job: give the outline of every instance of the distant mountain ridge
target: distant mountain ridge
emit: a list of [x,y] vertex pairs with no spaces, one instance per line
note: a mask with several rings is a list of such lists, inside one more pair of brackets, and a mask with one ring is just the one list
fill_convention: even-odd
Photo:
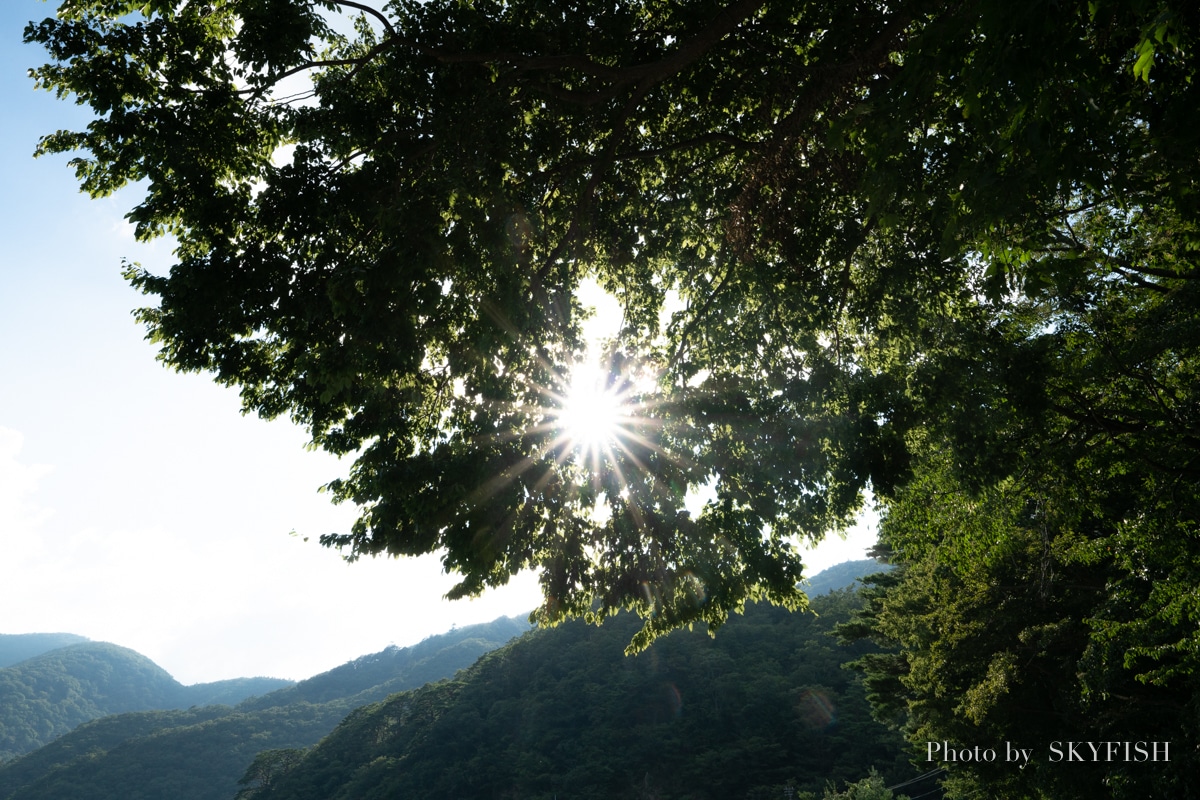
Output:
[[239,708],[245,710],[263,709],[297,702],[318,703],[361,697],[361,704],[374,701],[393,693],[451,676],[460,669],[468,667],[483,654],[530,630],[531,624],[523,617],[502,617],[492,622],[464,627],[430,637],[415,645],[401,648],[392,646],[380,652],[363,656],[276,692],[247,700]]
[[844,562],[830,567],[805,580],[802,587],[810,597],[816,597],[832,591],[858,586],[864,577],[892,569],[891,565],[872,559],[863,559]]
[[41,747],[87,721],[114,714],[155,709],[179,709],[197,705],[238,702],[248,697],[292,685],[291,681],[269,678],[251,678],[184,686],[154,662],[135,651],[111,643],[84,641],[48,650],[0,670],[0,763]]
[[0,634],[0,668],[10,666],[58,648],[90,641],[86,637],[67,633],[32,633],[28,634]]
[[232,800],[239,779],[260,751],[278,748],[305,748],[314,745],[355,708],[431,681],[449,677],[531,627],[523,618],[502,618],[491,623],[466,627],[431,637],[412,647],[392,648],[363,657],[299,683],[247,699],[236,707],[213,706],[174,710],[154,710],[108,716],[88,722],[33,752],[0,766],[0,800],[96,800],[107,796],[128,800]]

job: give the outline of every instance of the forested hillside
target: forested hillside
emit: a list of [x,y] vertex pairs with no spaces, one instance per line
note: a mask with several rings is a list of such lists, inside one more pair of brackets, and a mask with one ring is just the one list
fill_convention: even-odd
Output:
[[805,591],[813,598],[835,590],[858,586],[862,583],[862,579],[877,573],[892,570],[891,566],[872,559],[864,559],[844,562],[828,568],[807,579],[803,585]]
[[133,650],[104,642],[84,642],[54,649],[0,670],[0,763],[43,746],[87,721],[112,714],[155,709],[171,709],[222,702],[236,702],[254,694],[269,692],[292,682],[269,678],[252,678],[184,686],[154,662]]
[[430,638],[412,647],[389,649],[361,658],[292,686],[249,699],[235,708],[223,706],[123,714],[92,721],[44,747],[0,768],[0,800],[99,800],[110,797],[125,800],[230,800],[237,791],[237,781],[262,749],[299,748],[314,745],[353,709],[397,692],[450,676],[529,628],[527,621],[504,617],[488,624],[471,626]]
[[389,694],[418,686],[450,676],[459,670],[469,666],[485,653],[495,649],[529,630],[531,624],[523,617],[498,618],[490,623],[468,626],[430,637],[415,645],[403,648],[391,647],[378,653],[366,655],[326,672],[300,682],[296,685],[261,697],[248,700],[242,705],[243,709],[256,709],[303,702],[317,703],[350,698],[357,700],[359,705],[381,699]]
[[408,797],[665,798],[771,798],[784,796],[785,786],[820,793],[828,781],[862,780],[874,766],[893,784],[914,776],[899,735],[873,721],[857,676],[840,665],[866,651],[841,646],[827,634],[859,604],[856,593],[842,590],[814,600],[815,615],[756,605],[729,622],[713,640],[700,631],[678,631],[634,658],[622,652],[639,621],[624,614],[597,628],[577,622],[534,632],[488,655],[459,677],[393,697],[355,712],[313,751],[264,753],[246,776],[242,800],[378,800]]

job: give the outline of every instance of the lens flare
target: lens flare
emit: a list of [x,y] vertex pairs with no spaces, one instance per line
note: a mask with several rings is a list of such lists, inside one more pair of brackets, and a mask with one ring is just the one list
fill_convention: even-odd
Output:
[[577,450],[585,460],[592,460],[620,445],[621,438],[628,433],[634,410],[628,387],[595,364],[582,364],[574,369],[557,413],[556,425],[559,438],[571,448]]
[[828,728],[836,722],[836,705],[827,692],[821,689],[813,688],[802,691],[795,706],[796,711],[802,723],[810,729],[817,730]]

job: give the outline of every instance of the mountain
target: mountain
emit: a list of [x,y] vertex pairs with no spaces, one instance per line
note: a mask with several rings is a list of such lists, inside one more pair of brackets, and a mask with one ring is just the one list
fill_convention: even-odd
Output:
[[5,760],[40,747],[86,721],[110,714],[136,710],[170,707],[179,685],[167,672],[136,652],[107,643],[85,642],[53,650],[0,670],[0,760]]
[[860,605],[853,589],[817,596],[811,615],[760,605],[731,620],[712,638],[699,631],[677,631],[634,658],[622,654],[640,620],[623,614],[596,627],[577,622],[532,632],[487,656],[455,678],[396,695],[354,712],[313,750],[263,752],[244,777],[239,800],[388,800],[405,797],[452,798],[644,798],[711,800],[778,798],[792,790],[821,792],[826,783],[863,779],[876,767],[891,785],[915,777],[900,735],[873,720],[859,678],[840,665],[869,651],[865,645],[840,646],[828,633]]
[[863,559],[844,562],[826,569],[806,580],[803,588],[810,597],[817,597],[831,591],[853,587],[859,585],[863,577],[891,570],[893,566],[871,559]]
[[[385,649],[288,687],[250,698],[237,705],[126,713],[95,720],[0,768],[0,800],[232,800],[244,776],[243,798],[278,799],[265,788],[295,766],[285,800],[313,797],[291,783],[322,785],[332,799],[338,782],[354,783],[369,796],[550,796],[597,797],[640,795],[724,797],[778,796],[789,779],[819,791],[825,779],[860,779],[874,765],[895,781],[910,775],[899,738],[871,721],[857,678],[839,666],[864,650],[840,647],[825,633],[857,603],[852,592],[825,593],[882,568],[875,562],[861,560],[817,574],[809,588],[817,615],[754,607],[722,628],[715,639],[678,631],[635,659],[622,656],[637,621],[623,614],[599,628],[576,624],[530,633],[498,651],[502,644],[530,629],[522,619],[504,619],[435,636],[411,647]],[[402,762],[418,777],[396,777],[383,766]],[[417,690],[422,684],[447,678],[475,663],[458,677]]]
[[335,700],[354,699],[361,705],[394,693],[448,677],[472,664],[482,655],[501,646],[530,629],[530,623],[523,617],[510,617],[483,624],[468,626],[430,637],[415,645],[402,648],[392,646],[378,653],[364,656],[279,691],[246,701],[241,709],[252,710],[303,702],[317,704]]
[[356,707],[449,676],[475,662],[482,655],[529,629],[528,621],[504,617],[488,624],[464,627],[405,648],[394,647],[358,659],[297,684],[249,699],[234,708],[220,706],[174,711],[148,711],[105,717],[85,724],[40,749],[0,767],[0,800],[97,800],[110,797],[125,800],[231,800],[238,788],[237,782],[261,750],[311,747]]
[[251,694],[274,690],[292,682],[266,678],[244,679],[185,687],[151,660],[132,650],[108,643],[84,641],[47,651],[0,670],[0,763],[36,749],[65,734],[84,722],[108,715],[141,710],[183,708],[226,700],[240,701]]
[[174,702],[166,708],[189,708],[193,706],[232,705],[296,684],[294,681],[267,677],[243,677],[212,682],[180,686],[175,696]]
[[88,642],[86,637],[65,633],[32,633],[30,634],[0,634],[0,668],[8,667],[51,650],[73,644]]

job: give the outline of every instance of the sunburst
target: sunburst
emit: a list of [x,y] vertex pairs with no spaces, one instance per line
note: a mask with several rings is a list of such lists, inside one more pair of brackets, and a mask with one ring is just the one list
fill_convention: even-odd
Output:
[[639,412],[630,383],[617,377],[595,364],[584,363],[576,366],[572,371],[565,391],[555,399],[554,422],[556,441],[567,450],[575,453],[585,463],[595,464],[624,445],[624,441],[634,434],[633,427]]
[[[644,456],[650,452],[663,452],[653,431],[662,425],[653,413],[655,389],[652,379],[636,373],[629,374],[626,359],[611,357],[598,363],[592,360],[578,362],[566,372],[545,365],[558,376],[555,386],[538,387],[539,403],[517,408],[522,416],[539,420],[534,426],[491,435],[498,441],[523,439],[530,436],[540,443],[517,463],[493,476],[471,495],[475,502],[490,497],[549,457],[570,473],[569,482],[588,481],[599,493],[608,490],[621,492],[634,475],[645,470]],[[528,487],[538,492],[554,479],[555,471],[546,471]]]

